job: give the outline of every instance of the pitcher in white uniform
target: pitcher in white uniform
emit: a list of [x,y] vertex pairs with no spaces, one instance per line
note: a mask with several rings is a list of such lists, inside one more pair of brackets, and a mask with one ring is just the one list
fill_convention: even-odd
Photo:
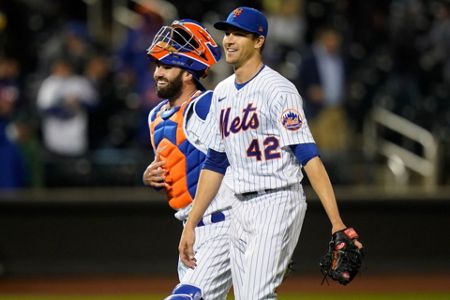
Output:
[[303,167],[326,212],[331,224],[331,233],[347,228],[340,216],[333,189],[304,115],[302,99],[294,85],[262,62],[262,53],[269,26],[264,15],[254,8],[240,7],[233,10],[226,20],[213,25],[224,32],[223,45],[226,61],[234,67],[234,74],[219,83],[214,92],[209,116],[216,128],[208,139],[212,140],[200,177],[193,207],[186,224],[179,244],[180,258],[188,267],[195,268],[197,263],[193,247],[195,239],[195,227],[218,190],[226,168],[230,166],[232,177],[232,188],[238,200],[233,206],[233,218],[231,222],[231,256],[233,284],[236,300],[277,299],[276,289],[281,283],[290,259],[297,244],[307,207],[301,183]]

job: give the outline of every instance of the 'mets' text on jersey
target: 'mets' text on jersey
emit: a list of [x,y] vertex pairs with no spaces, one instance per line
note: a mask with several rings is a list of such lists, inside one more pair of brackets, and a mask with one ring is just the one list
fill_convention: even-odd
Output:
[[235,117],[230,123],[230,116],[231,106],[225,110],[222,109],[220,113],[220,127],[222,138],[224,138],[230,135],[230,133],[237,133],[242,130],[246,130],[250,128],[253,129],[258,129],[259,123],[258,116],[256,112],[256,107],[252,107],[252,103],[249,103],[247,107],[243,109],[243,113],[242,120],[240,116]]
[[216,128],[211,148],[217,151],[226,152],[232,170],[235,193],[240,193],[284,187],[299,182],[302,178],[299,163],[290,149],[289,145],[305,143],[314,143],[313,139],[304,116],[302,100],[294,85],[268,66],[264,66],[256,76],[246,83],[242,85],[235,84],[235,75],[230,76],[219,84],[214,91],[212,103],[213,123]]

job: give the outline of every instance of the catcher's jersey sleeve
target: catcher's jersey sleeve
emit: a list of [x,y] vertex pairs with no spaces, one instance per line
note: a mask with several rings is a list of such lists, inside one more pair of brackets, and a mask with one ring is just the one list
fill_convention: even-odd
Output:
[[208,147],[216,151],[221,152],[225,152],[225,148],[221,134],[220,123],[218,117],[218,113],[219,109],[217,104],[218,100],[217,94],[213,93],[211,101],[210,113],[208,115],[205,121],[205,125],[208,129],[206,134],[205,143]]
[[195,147],[201,151],[206,154],[214,135],[213,128],[212,118],[210,113],[212,96],[213,95],[212,91],[207,91],[192,101],[186,111],[184,121],[185,119],[184,128],[186,133],[189,140]]
[[[206,92],[192,100],[185,112],[184,124],[184,128],[188,141],[199,150],[206,154],[209,148],[214,149],[220,145],[221,143],[219,132],[219,128],[217,125],[217,119],[213,117],[212,107],[213,93],[212,91],[206,91]],[[228,169],[225,175],[223,182],[229,186],[232,186],[230,170]],[[216,139],[219,139],[218,143]]]

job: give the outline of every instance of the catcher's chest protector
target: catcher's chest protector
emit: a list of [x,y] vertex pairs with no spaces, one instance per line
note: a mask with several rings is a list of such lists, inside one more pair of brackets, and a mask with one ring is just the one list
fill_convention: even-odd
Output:
[[198,179],[202,164],[205,159],[205,154],[195,148],[187,139],[183,127],[184,112],[191,99],[185,102],[180,106],[171,108],[168,110],[161,109],[151,121],[150,126],[150,131],[153,137],[154,149],[161,150],[160,155],[162,160],[167,162],[164,167],[167,172],[166,179],[166,183],[170,186],[166,189],[169,205],[175,209],[180,209],[185,207],[191,203],[195,195]]

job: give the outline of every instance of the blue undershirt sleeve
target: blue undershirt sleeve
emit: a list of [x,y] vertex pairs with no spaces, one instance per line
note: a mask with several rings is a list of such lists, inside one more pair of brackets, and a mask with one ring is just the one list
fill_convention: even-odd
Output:
[[290,145],[290,147],[299,162],[304,166],[305,166],[308,161],[313,158],[317,156],[320,156],[318,149],[315,143],[306,143],[302,144]]
[[202,169],[206,169],[211,170],[218,173],[225,174],[226,170],[229,165],[229,162],[225,152],[220,152],[210,149],[208,149],[207,155],[203,165]]

